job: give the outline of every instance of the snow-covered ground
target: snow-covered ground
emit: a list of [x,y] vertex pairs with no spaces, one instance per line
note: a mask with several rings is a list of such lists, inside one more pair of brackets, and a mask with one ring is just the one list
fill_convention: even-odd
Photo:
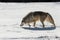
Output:
[[[41,40],[39,39],[44,40],[50,40],[48,39],[53,40],[60,40],[60,17],[59,19],[60,15],[60,3],[56,3],[58,2],[54,3],[0,3],[0,40]],[[32,11],[40,11],[49,12],[52,16],[54,19],[56,25],[56,29],[54,30],[28,30],[24,29],[19,26],[23,17],[25,16],[30,12]],[[46,23],[44,24],[48,25],[50,24]],[[38,23],[39,26],[41,23]],[[28,25],[23,25],[26,26]]]

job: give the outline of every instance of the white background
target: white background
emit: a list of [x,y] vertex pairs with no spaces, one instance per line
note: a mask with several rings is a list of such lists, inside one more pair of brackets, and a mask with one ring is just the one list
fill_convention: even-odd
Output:
[[[3,38],[1,39],[6,38],[14,38],[27,37],[33,37],[46,36],[59,36],[60,38],[60,3],[56,3],[58,2],[54,3],[0,3],[0,38]],[[42,30],[44,31],[38,30],[40,31],[26,30],[24,29],[19,26],[21,22],[21,21],[23,18],[25,16],[30,12],[32,11],[42,11],[50,13],[54,20],[56,25],[56,29],[54,30],[49,30],[51,31],[47,30]],[[27,26],[26,24],[25,26]],[[39,25],[40,25],[40,24],[39,23]]]

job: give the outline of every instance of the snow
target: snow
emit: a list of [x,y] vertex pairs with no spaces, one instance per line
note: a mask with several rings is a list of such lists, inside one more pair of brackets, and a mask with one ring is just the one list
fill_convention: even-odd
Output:
[[[60,15],[59,12],[60,14],[60,3],[0,3],[0,40],[26,40],[24,39],[29,40],[40,40],[38,39],[45,40],[49,40],[47,39],[55,40],[59,40],[60,38],[60,31],[59,33],[60,27],[59,28],[60,24],[60,17],[59,19]],[[35,30],[36,31],[32,30],[28,30],[24,29],[19,26],[23,17],[27,15],[30,11],[31,12],[32,11],[40,11],[49,12],[52,16],[54,20],[56,25],[56,29],[54,30],[37,30],[39,31]],[[40,37],[42,36],[44,37],[42,38],[38,38]],[[37,23],[39,25],[42,23]],[[54,38],[57,36],[59,38]],[[28,27],[28,25],[23,25],[26,26]],[[49,23],[45,23],[46,25]],[[46,38],[44,36],[48,36]],[[32,27],[33,27],[33,26],[32,25]]]

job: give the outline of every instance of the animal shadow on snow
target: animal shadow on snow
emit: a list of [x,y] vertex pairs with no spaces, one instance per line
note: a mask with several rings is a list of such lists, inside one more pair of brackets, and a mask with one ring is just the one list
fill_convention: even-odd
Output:
[[23,29],[30,30],[53,30],[57,28],[52,26],[51,27],[47,27],[43,28],[42,26],[42,28],[38,27],[34,28],[30,27],[22,27]]

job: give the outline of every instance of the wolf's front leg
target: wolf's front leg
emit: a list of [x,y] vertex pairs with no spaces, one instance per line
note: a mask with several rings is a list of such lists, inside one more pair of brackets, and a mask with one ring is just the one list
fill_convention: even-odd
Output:
[[36,21],[35,21],[33,26],[36,28],[35,25],[36,25]]
[[31,26],[28,22],[29,28],[31,27]]

